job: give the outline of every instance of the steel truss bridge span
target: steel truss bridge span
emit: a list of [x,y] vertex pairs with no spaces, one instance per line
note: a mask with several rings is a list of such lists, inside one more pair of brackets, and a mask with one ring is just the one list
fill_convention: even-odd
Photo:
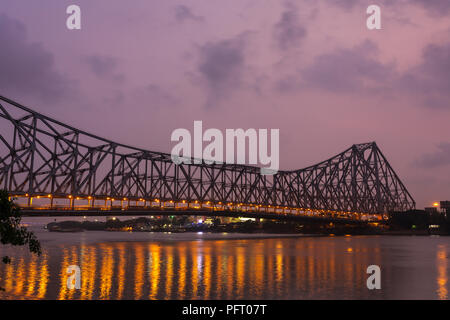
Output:
[[[364,220],[379,219],[382,215],[391,211],[406,211],[415,207],[415,202],[378,147],[375,142],[354,145],[330,159],[300,170],[280,171],[274,175],[260,175],[260,167],[232,164],[173,164],[170,154],[145,150],[114,142],[82,131],[32,110],[0,95],[0,188],[7,189],[11,196],[26,199],[24,206],[30,209],[61,210],[121,210],[164,209],[194,211],[200,214],[205,211],[243,212],[264,213],[335,219]],[[48,204],[42,204],[43,199],[48,199]]]

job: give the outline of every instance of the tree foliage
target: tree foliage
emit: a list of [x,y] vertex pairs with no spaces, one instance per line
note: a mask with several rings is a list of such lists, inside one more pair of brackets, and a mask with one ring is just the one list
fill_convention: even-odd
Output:
[[[13,200],[9,198],[8,192],[4,190],[0,190],[0,243],[3,245],[21,246],[28,245],[30,252],[40,255],[41,253],[41,247],[39,242],[33,232],[27,230],[27,228],[21,225],[21,212],[19,207],[15,204]],[[3,263],[10,263],[11,259],[7,256],[3,256],[2,259]]]

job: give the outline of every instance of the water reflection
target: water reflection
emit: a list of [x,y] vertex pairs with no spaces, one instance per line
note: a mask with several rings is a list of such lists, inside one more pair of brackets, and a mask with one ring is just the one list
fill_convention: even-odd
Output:
[[140,245],[134,247],[135,267],[134,276],[135,274],[134,285],[134,291],[135,295],[134,298],[139,300],[142,296],[143,292],[144,278],[144,272],[145,267],[144,260],[145,260],[144,245],[140,244]]
[[156,299],[157,295],[158,288],[158,284],[160,280],[160,266],[161,262],[160,257],[160,247],[159,245],[151,244],[149,247],[150,258],[149,263],[150,276],[149,281],[151,285],[150,299]]
[[447,290],[448,277],[447,273],[448,267],[448,257],[446,247],[445,245],[439,245],[437,253],[437,269],[438,273],[437,280],[438,289],[437,291],[439,299],[444,300],[448,299],[448,288]]
[[[68,245],[45,249],[41,257],[32,256],[24,250],[15,251],[13,262],[9,265],[0,266],[0,284],[6,288],[6,298],[45,299],[293,299],[326,298],[336,299],[399,298],[401,284],[396,283],[395,265],[383,268],[390,259],[381,249],[383,243],[376,240],[369,243],[357,239],[327,238],[303,238],[293,239],[221,240],[156,243],[132,242]],[[448,299],[448,253],[446,245],[439,245],[436,250],[437,290],[431,298]],[[380,265],[385,272],[382,279],[384,290],[377,292],[368,290],[366,286],[366,267],[373,264]],[[71,290],[67,288],[68,275],[66,271],[69,265],[79,265],[81,269],[81,290]]]

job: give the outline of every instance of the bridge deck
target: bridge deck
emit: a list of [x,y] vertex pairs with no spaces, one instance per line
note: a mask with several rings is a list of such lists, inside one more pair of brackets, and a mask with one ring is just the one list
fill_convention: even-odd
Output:
[[34,217],[41,216],[76,216],[80,217],[87,216],[112,216],[116,217],[127,216],[180,216],[184,215],[212,217],[225,217],[265,219],[276,220],[311,223],[328,223],[339,224],[366,225],[370,223],[385,223],[381,216],[377,219],[366,220],[357,219],[343,218],[317,214],[313,215],[269,212],[251,211],[217,210],[193,210],[187,209],[181,210],[170,208],[157,209],[153,208],[143,209],[113,210],[101,210],[97,209],[79,210],[65,209],[67,210],[47,209],[36,209],[26,208],[22,210],[24,216],[30,216]]
[[128,199],[119,200],[108,197],[99,199],[92,197],[85,198],[77,197],[61,197],[30,195],[26,194],[13,196],[25,216],[117,216],[186,215],[197,216],[257,218],[315,223],[364,224],[372,222],[381,222],[385,220],[382,214],[373,214],[317,209],[284,207],[278,206],[235,203],[217,203],[196,201],[192,202],[154,199],[150,201],[139,199],[132,201]]

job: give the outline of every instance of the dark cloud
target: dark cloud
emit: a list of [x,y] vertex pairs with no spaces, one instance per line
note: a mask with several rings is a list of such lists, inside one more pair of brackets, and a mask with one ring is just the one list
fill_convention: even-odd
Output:
[[123,91],[117,90],[116,90],[112,92],[110,96],[105,97],[103,100],[103,102],[108,103],[106,104],[112,108],[114,108],[123,107],[126,99],[125,100],[125,95]]
[[124,91],[122,88],[110,90],[109,95],[101,100],[108,105],[111,110],[116,110],[126,108],[131,108],[135,111],[144,112],[151,109],[152,110],[171,108],[175,107],[179,105],[179,99],[169,91],[158,85],[154,84],[149,84],[149,85],[137,87],[130,91]]
[[425,47],[422,54],[422,63],[414,68],[411,69],[401,76],[399,82],[398,87],[412,94],[419,94],[423,97],[422,99],[426,106],[433,106],[450,108],[450,44],[442,45],[431,44]]
[[281,50],[284,50],[299,46],[304,38],[306,37],[307,31],[303,24],[299,20],[298,12],[298,8],[294,5],[289,2],[285,5],[285,9],[282,14],[279,22],[275,26],[275,30],[274,35],[278,45]]
[[290,92],[295,91],[301,88],[301,76],[300,72],[296,72],[298,73],[288,75],[282,78],[276,82],[275,87],[278,91],[285,92]]
[[286,92],[309,88],[315,88],[328,91],[341,93],[356,92],[376,93],[385,95],[398,94],[408,94],[418,105],[426,107],[450,108],[450,44],[439,45],[433,44],[426,46],[423,50],[421,63],[401,73],[395,70],[395,64],[385,64],[377,60],[378,47],[372,42],[367,40],[360,45],[349,49],[342,49],[329,53],[320,55],[315,58],[313,64],[281,79],[276,83],[276,87],[279,91]]
[[423,168],[431,168],[438,167],[450,164],[450,143],[442,143],[438,145],[438,149],[435,153],[427,154],[424,155],[415,162],[416,165]]
[[0,82],[1,94],[10,96],[11,98],[20,97],[27,95],[33,98],[38,98],[45,102],[50,102],[57,101],[69,93],[71,82],[63,75],[58,72],[55,68],[54,58],[52,54],[44,49],[42,45],[38,43],[32,43],[28,41],[26,28],[20,21],[10,18],[4,14],[0,14]]
[[394,0],[396,1],[388,0],[375,0],[377,1],[371,0],[323,0],[326,5],[330,5],[338,7],[348,11],[352,10],[355,7],[364,8],[362,14],[365,14],[365,8],[371,5],[376,5],[385,7],[403,5],[407,5],[409,0]]
[[204,21],[204,18],[199,16],[195,15],[190,8],[184,5],[179,5],[175,7],[175,17],[177,21],[182,22],[189,20],[200,22]]
[[327,3],[330,4],[343,8],[347,10],[351,9],[357,4],[361,2],[358,0],[326,0]]
[[412,0],[412,3],[418,4],[427,10],[431,13],[439,15],[445,15],[449,13],[450,13],[450,1],[448,0]]
[[138,104],[145,109],[150,108],[152,109],[169,108],[179,105],[179,99],[161,87],[154,84],[150,84],[142,88],[139,88],[133,96],[134,100],[133,103]]
[[329,53],[320,55],[315,58],[313,64],[281,79],[276,84],[276,89],[287,92],[307,88],[316,88],[333,92],[365,92],[389,94],[397,92],[411,96],[417,104],[426,107],[450,108],[450,44],[430,44],[423,49],[422,56],[422,62],[400,74],[395,68],[395,64],[385,64],[377,60],[378,47],[371,41],[367,40],[360,45],[349,49],[342,49]]
[[[298,84],[303,87],[313,87],[335,92],[350,92],[366,90],[380,90],[388,82],[393,78],[392,66],[382,64],[376,60],[377,46],[372,42],[368,40],[358,46],[350,49],[340,49],[335,52],[317,56],[312,65],[301,70],[298,75],[301,79]],[[278,85],[280,90],[289,90],[298,81],[291,76],[280,81]]]
[[345,10],[352,10],[355,6],[368,8],[367,7],[373,4],[386,7],[396,7],[400,8],[404,6],[409,6],[414,5],[419,6],[428,11],[429,13],[442,16],[450,13],[450,0],[398,0],[394,1],[390,0],[379,0],[375,1],[371,0],[324,0],[327,5],[333,5],[341,8]]
[[244,65],[245,67],[245,40],[242,35],[232,39],[215,42],[209,42],[200,48],[200,62],[198,66],[198,70],[206,84],[208,91],[208,100],[207,105],[210,106],[219,100],[225,98],[228,94],[239,86],[242,80]]
[[83,62],[87,64],[92,72],[98,77],[104,79],[109,79],[118,82],[123,82],[125,78],[124,75],[116,72],[117,67],[118,63],[117,59],[113,58],[114,57],[96,55],[92,55],[83,58]]

